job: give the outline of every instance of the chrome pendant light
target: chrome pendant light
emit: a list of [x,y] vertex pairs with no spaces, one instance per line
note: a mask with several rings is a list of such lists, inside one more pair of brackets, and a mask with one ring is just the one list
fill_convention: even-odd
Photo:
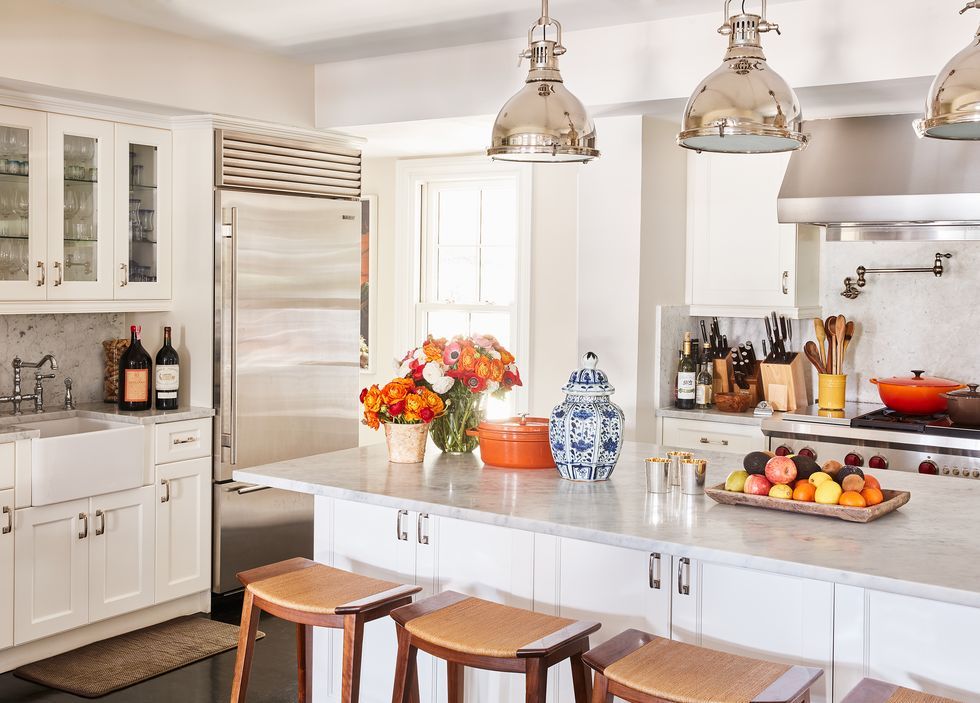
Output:
[[[528,30],[528,47],[519,57],[530,59],[530,67],[525,86],[506,103],[498,115],[493,126],[491,147],[486,151],[494,160],[533,162],[586,162],[601,155],[596,148],[596,129],[583,104],[565,87],[559,71],[557,57],[567,52],[562,43],[562,29],[560,23],[548,15],[548,0],[542,0],[542,15]],[[549,27],[553,30],[554,38],[549,38]],[[540,29],[540,38],[534,37]]]
[[680,146],[698,151],[733,153],[771,153],[797,150],[806,147],[807,137],[802,132],[802,114],[796,94],[783,78],[770,68],[763,53],[760,35],[770,31],[780,32],[778,25],[767,21],[766,0],[762,0],[762,9],[759,15],[747,13],[743,0],[740,14],[730,15],[731,0],[725,0],[725,22],[717,31],[729,37],[729,46],[721,66],[702,82],[689,100],[684,113],[682,129],[676,140]]
[[[915,128],[920,136],[951,140],[980,140],[980,29],[969,46],[957,54],[942,70],[933,83],[928,97],[925,118],[915,121]],[[960,11],[961,15],[971,9],[980,9],[980,0],[972,0]]]

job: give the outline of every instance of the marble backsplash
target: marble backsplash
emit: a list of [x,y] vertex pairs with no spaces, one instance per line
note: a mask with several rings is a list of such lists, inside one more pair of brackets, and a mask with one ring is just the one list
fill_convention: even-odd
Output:
[[[120,313],[96,314],[8,315],[0,315],[0,396],[9,394],[13,386],[12,360],[16,355],[27,361],[36,361],[46,354],[54,355],[59,365],[55,379],[45,381],[45,407],[61,407],[64,396],[64,379],[69,376],[73,381],[73,393],[77,403],[102,401],[103,387],[103,339],[126,337],[125,315]],[[25,393],[29,393],[33,386],[32,371],[24,370],[22,384]],[[9,413],[9,407],[0,406],[0,413]]]

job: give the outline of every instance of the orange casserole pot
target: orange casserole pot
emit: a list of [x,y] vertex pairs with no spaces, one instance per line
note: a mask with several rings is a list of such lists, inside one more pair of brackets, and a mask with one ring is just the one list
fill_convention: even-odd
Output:
[[551,451],[548,430],[548,419],[524,416],[502,420],[484,421],[476,428],[467,432],[471,436],[475,436],[479,438],[481,457],[488,467],[519,469],[541,469],[556,468]]

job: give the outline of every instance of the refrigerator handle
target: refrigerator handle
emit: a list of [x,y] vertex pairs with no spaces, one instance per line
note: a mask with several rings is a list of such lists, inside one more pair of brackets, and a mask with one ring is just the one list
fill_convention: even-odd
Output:
[[230,418],[228,434],[222,436],[222,446],[229,448],[230,452],[230,465],[237,465],[237,360],[236,356],[237,338],[237,315],[238,299],[237,292],[238,248],[237,244],[238,226],[238,207],[230,207],[230,220],[222,223],[229,226],[227,236],[230,240],[230,273],[229,277],[230,283],[230,304],[224,306],[229,312],[228,358],[230,370],[229,375],[229,414]]

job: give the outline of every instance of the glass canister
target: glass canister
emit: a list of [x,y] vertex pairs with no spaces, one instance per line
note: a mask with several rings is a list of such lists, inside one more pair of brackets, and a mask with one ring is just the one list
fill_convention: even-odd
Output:
[[614,390],[605,373],[597,368],[598,357],[589,351],[583,358],[583,367],[572,373],[563,390],[567,398],[552,411],[549,423],[549,440],[557,469],[563,478],[575,481],[604,481],[610,477],[619,458],[623,443],[624,415],[622,410],[609,399]]

